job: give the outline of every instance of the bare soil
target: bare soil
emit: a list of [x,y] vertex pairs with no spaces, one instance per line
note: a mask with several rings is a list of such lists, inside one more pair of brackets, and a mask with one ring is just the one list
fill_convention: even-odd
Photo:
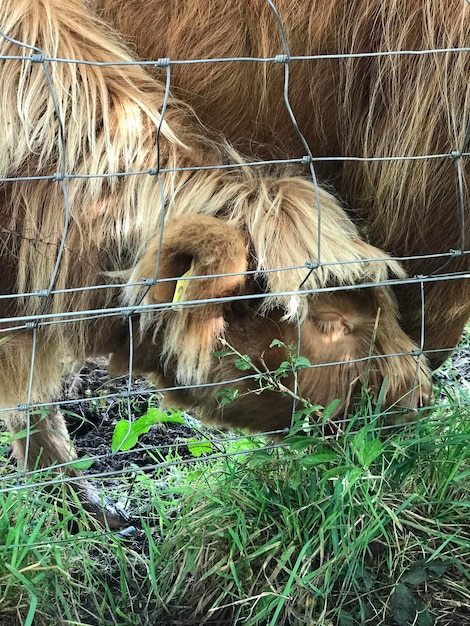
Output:
[[[141,435],[137,446],[123,454],[111,454],[111,443],[115,425],[120,419],[128,419],[127,403],[122,397],[127,391],[127,379],[109,379],[106,361],[102,360],[85,364],[80,371],[64,384],[64,401],[78,401],[75,405],[64,404],[67,425],[79,455],[100,456],[89,469],[88,473],[107,473],[111,476],[131,467],[145,467],[156,462],[149,454],[149,449],[164,460],[171,448],[178,444],[178,453],[183,458],[191,456],[187,448],[183,444],[186,439],[196,436],[194,429],[183,424],[171,423],[157,424],[151,427],[149,432]],[[152,390],[152,386],[146,379],[137,378],[132,381],[131,389],[131,419],[136,420],[147,412],[150,400],[154,405],[158,404],[158,400]]]

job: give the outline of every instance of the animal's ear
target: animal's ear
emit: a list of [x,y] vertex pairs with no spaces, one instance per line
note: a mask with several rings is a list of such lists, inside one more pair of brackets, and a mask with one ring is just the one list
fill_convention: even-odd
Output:
[[[138,346],[134,346],[134,364],[137,372],[146,369],[154,372],[165,366],[172,370],[178,384],[192,384],[204,381],[212,364],[212,353],[225,330],[224,305],[214,299],[238,295],[246,289],[246,271],[248,267],[247,238],[242,230],[224,220],[205,215],[189,215],[184,217],[167,221],[161,238],[157,235],[150,243],[144,255],[131,274],[130,282],[138,283],[144,279],[156,279],[155,283],[147,289],[143,300],[143,304],[161,304],[166,306],[142,312],[140,317]],[[113,367],[118,370],[125,364],[128,351],[115,351],[111,361]],[[202,301],[196,306],[184,306],[184,302]]]
[[[154,238],[143,257],[135,269],[131,281],[139,281],[145,278],[152,278],[158,272],[158,279],[177,278],[177,281],[159,282],[148,291],[146,300],[152,302],[176,302],[221,297],[235,293],[240,290],[245,281],[244,273],[248,267],[246,238],[242,231],[226,221],[209,216],[199,215],[191,215],[171,221],[165,227],[162,240],[158,237]],[[191,276],[213,276],[212,278],[191,280]],[[239,274],[232,276],[216,277],[219,274]]]
[[339,310],[332,309],[330,310],[321,310],[310,315],[311,319],[322,334],[330,336],[334,340],[351,333],[354,327],[353,322]]

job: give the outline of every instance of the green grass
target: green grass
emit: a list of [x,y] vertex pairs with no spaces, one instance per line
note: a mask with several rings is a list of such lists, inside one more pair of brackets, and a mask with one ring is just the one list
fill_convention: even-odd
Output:
[[422,426],[414,434],[403,432],[382,442],[367,426],[358,433],[327,444],[311,439],[312,448],[296,449],[300,443],[270,453],[256,452],[241,463],[230,459],[211,471],[210,482],[193,484],[194,493],[183,500],[179,517],[160,548],[165,565],[158,575],[159,593],[171,600],[174,613],[189,624],[197,606],[198,623],[206,623],[281,624],[434,624],[437,617],[455,607],[455,625],[464,623],[458,605],[470,606],[470,478],[469,423],[445,420]]
[[79,510],[78,532],[71,533],[72,514],[61,504],[64,494],[58,498],[33,487],[0,492],[0,626],[22,624],[38,626],[87,625],[91,626],[233,624],[268,626],[459,625],[470,623],[470,415],[468,391],[446,378],[443,405],[415,425],[381,434],[361,414],[337,437],[327,440],[314,433],[308,437],[292,437],[286,446],[267,449],[241,441],[211,448],[216,457],[182,464],[176,452],[153,476],[138,473],[121,479],[115,493],[127,493],[129,507],[140,516],[141,528],[133,535],[121,535],[98,528]]

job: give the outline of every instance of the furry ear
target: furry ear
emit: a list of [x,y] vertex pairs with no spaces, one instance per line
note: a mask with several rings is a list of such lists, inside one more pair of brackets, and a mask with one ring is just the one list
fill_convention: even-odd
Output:
[[[200,215],[191,215],[169,222],[165,227],[162,241],[159,235],[155,236],[149,245],[145,254],[131,275],[131,282],[154,277],[158,279],[179,278],[179,281],[158,282],[149,289],[145,301],[149,303],[198,300],[228,296],[240,290],[246,280],[243,274],[248,268],[246,239],[242,231],[225,221],[210,216]],[[218,274],[238,274],[238,275],[217,277]],[[190,279],[194,277],[213,276],[210,278]]]
[[351,333],[353,329],[353,325],[352,320],[349,319],[338,310],[333,309],[327,310],[327,309],[313,312],[310,317],[320,332],[325,335],[330,335],[332,342],[343,336]]
[[[184,302],[218,298],[241,293],[246,279],[244,273],[248,269],[247,244],[243,232],[229,223],[217,218],[201,215],[191,215],[170,221],[165,227],[163,237],[155,236],[145,254],[132,273],[130,282],[137,282],[145,278],[157,278],[156,284],[149,288],[143,300],[144,304],[168,303],[168,307],[142,313],[139,322],[139,332],[135,333],[134,362],[137,371],[173,371],[178,384],[203,383],[211,364],[211,355],[225,330],[224,305],[218,302],[202,303],[197,306],[184,306]],[[121,369],[127,353],[120,354],[116,352],[112,359],[114,369]],[[160,279],[180,279],[166,281]]]
[[[309,349],[315,357],[315,362],[327,361],[344,362],[348,365],[337,375],[348,383],[340,391],[337,397],[344,397],[352,384],[367,380],[368,388],[376,399],[385,379],[387,383],[383,400],[387,407],[395,406],[412,410],[428,403],[431,392],[429,373],[425,359],[414,355],[416,346],[400,327],[397,316],[396,304],[392,292],[386,287],[354,290],[341,290],[330,294],[322,293],[313,298],[309,307],[309,320],[316,332],[305,339],[310,342]],[[334,376],[330,376],[326,382],[331,390],[334,385]],[[370,367],[366,365],[370,357]]]
[[339,292],[330,294],[326,293],[317,295],[311,304],[309,312],[309,318],[316,328],[322,335],[325,340],[327,339],[331,342],[335,342],[347,335],[349,335],[363,324],[365,320],[361,313],[360,306],[358,309],[357,303],[354,305],[351,297],[345,292]]

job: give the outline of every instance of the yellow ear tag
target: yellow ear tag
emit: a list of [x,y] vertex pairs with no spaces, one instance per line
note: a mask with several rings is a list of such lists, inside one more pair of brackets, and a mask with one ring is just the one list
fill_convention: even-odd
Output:
[[[184,301],[184,296],[189,284],[189,281],[183,279],[191,275],[192,269],[191,267],[177,282],[172,302],[176,303]],[[174,306],[173,309],[176,310],[180,310],[184,307],[178,306]]]

